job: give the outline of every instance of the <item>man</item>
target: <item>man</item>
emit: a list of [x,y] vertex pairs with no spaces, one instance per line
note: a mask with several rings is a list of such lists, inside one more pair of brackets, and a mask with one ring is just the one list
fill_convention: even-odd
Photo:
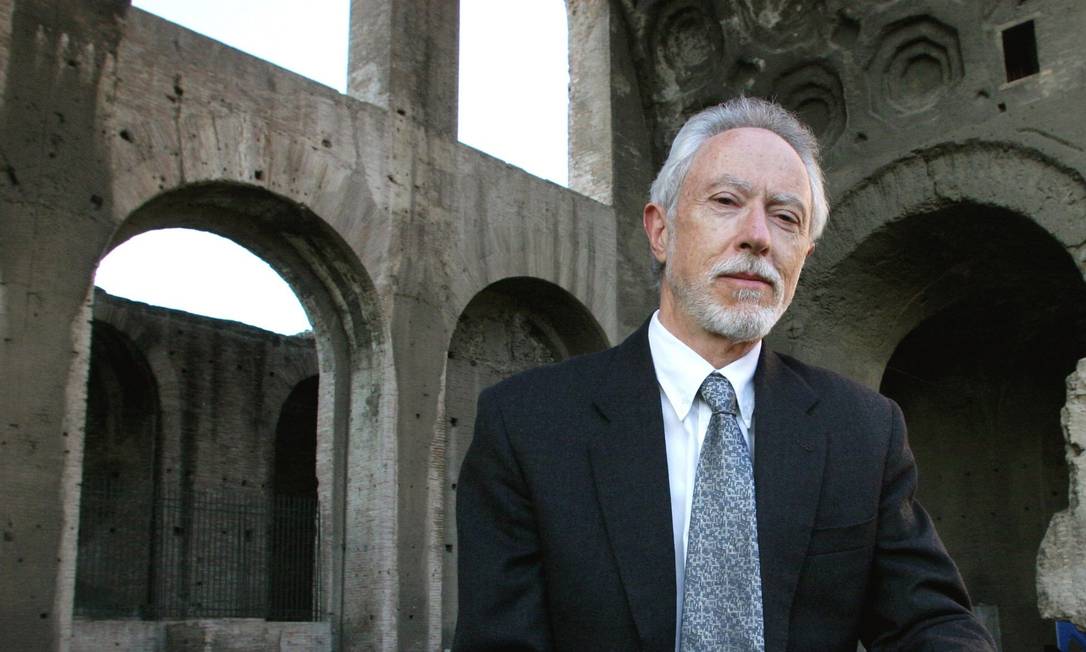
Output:
[[792,299],[805,260],[824,227],[828,212],[815,138],[790,114],[768,101],[741,98],[694,115],[677,135],[642,216],[651,251],[662,276],[659,309],[642,328],[614,349],[521,374],[485,391],[480,398],[475,435],[460,474],[457,512],[459,537],[459,619],[454,647],[460,650],[855,650],[859,640],[870,650],[993,650],[992,640],[972,616],[966,592],[927,515],[914,501],[916,474],[900,411],[892,402],[839,376],[770,352],[760,343]]

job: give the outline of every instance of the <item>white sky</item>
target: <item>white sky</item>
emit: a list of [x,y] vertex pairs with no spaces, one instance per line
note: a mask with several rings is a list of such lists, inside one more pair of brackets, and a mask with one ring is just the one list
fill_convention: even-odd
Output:
[[[567,103],[568,75],[565,0],[461,0],[459,104],[459,137],[462,142],[561,185],[567,185]],[[310,327],[290,287],[267,265],[237,244],[211,234],[180,229],[168,229],[138,235],[114,249],[101,263],[94,282],[111,294],[215,317],[245,322],[273,331],[292,334]],[[345,93],[350,0],[133,0],[133,5]]]
[[280,333],[292,334],[309,329],[310,325],[300,304],[288,284],[265,262],[232,241],[210,233],[186,229],[160,229],[141,234],[116,247],[100,264],[95,280],[96,285],[115,295],[204,315],[239,321]]

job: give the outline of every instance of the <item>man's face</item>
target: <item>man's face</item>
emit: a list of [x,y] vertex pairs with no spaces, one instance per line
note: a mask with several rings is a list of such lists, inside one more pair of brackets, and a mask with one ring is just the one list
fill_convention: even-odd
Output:
[[685,332],[717,334],[737,343],[763,338],[791,302],[805,259],[813,247],[810,237],[812,202],[808,175],[800,157],[784,140],[766,129],[742,128],[727,131],[707,140],[694,157],[680,192],[674,215],[653,233],[649,225],[651,204],[646,209],[646,224],[656,257],[666,263],[661,292],[661,310]]

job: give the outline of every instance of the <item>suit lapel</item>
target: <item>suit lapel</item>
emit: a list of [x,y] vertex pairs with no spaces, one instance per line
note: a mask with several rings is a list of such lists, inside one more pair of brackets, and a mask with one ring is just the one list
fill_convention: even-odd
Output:
[[600,426],[590,451],[594,481],[608,536],[619,570],[631,611],[644,647],[648,649],[667,649],[673,647],[675,632],[675,562],[666,451],[659,392],[648,344],[647,323],[615,350],[609,377],[597,389],[594,403],[601,416]]
[[803,565],[818,505],[826,453],[825,434],[812,414],[818,399],[810,386],[775,354],[763,348],[762,359],[755,377],[755,485],[763,591],[766,649],[786,649],[791,608],[800,572]]

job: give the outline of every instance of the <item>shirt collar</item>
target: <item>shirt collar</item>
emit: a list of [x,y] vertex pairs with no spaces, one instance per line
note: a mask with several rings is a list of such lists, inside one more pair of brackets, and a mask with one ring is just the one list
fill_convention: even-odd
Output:
[[657,310],[651,318],[648,330],[649,345],[659,385],[681,421],[686,419],[705,377],[714,371],[719,372],[729,380],[736,392],[741,419],[746,427],[750,428],[754,405],[754,392],[753,381],[762,345],[760,340],[748,353],[721,369],[714,369],[712,365],[669,331],[660,323]]

